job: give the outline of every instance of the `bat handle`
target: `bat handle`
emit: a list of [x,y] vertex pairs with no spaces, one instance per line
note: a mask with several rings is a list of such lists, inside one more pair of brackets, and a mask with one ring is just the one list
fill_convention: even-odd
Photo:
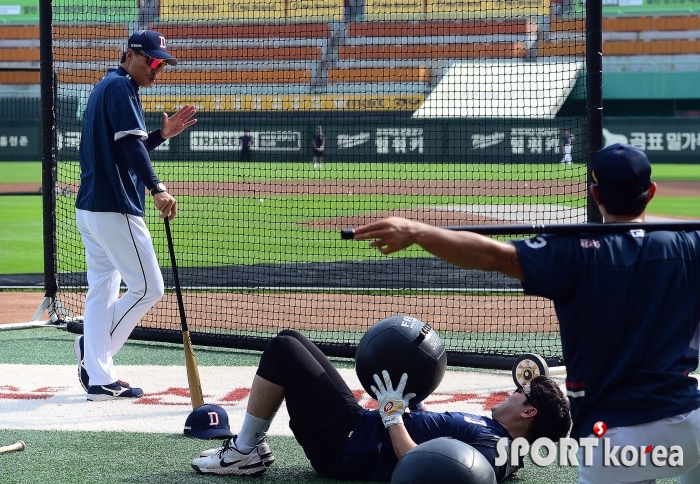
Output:
[[26,446],[24,442],[21,440],[13,444],[7,446],[1,447],[0,448],[0,454],[8,453],[17,451],[21,451],[25,450]]

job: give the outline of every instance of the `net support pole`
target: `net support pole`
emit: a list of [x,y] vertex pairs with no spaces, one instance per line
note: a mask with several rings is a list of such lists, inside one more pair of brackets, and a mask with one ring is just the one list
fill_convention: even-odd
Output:
[[[586,108],[587,140],[587,191],[592,181],[591,172],[592,162],[595,155],[604,146],[603,135],[603,96],[602,33],[602,0],[588,0],[586,4]],[[591,194],[587,195],[587,216],[588,222],[599,223],[603,221],[599,210]]]
[[56,275],[57,269],[55,231],[55,195],[56,163],[55,140],[56,134],[55,115],[56,101],[55,94],[56,90],[53,63],[52,32],[52,0],[40,0],[39,8],[40,20],[40,75],[41,109],[42,192],[44,278],[45,299],[49,299],[53,303],[57,290],[57,282]]

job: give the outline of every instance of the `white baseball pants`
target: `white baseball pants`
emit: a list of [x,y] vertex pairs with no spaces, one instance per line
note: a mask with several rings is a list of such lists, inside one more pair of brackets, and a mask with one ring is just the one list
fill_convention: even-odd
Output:
[[[577,455],[579,462],[579,484],[654,484],[658,478],[679,477],[680,484],[700,484],[700,408],[694,411],[641,425],[608,429],[604,437],[610,439],[611,446],[621,446],[631,445],[636,447],[649,445],[666,447],[667,450],[676,445],[681,446],[683,453],[683,465],[675,467],[668,466],[656,467],[647,459],[646,465],[622,466],[603,466],[604,457],[602,444],[593,449],[593,467],[583,467],[583,447]],[[592,434],[587,437],[596,438]]]
[[[91,385],[104,385],[118,381],[112,357],[118,352],[142,317],[164,295],[164,283],[149,231],[141,217],[115,213],[105,213],[76,210],[76,218],[85,248],[87,267],[88,291],[85,302],[84,319],[84,358]],[[120,284],[123,279],[128,290],[119,298]]]

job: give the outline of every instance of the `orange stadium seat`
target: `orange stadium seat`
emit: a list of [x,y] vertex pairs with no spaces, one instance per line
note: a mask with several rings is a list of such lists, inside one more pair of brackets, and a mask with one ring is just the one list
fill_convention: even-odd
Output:
[[[321,52],[320,48],[308,46],[286,46],[274,48],[197,48],[193,46],[188,48],[176,47],[169,49],[170,53],[180,60],[188,61],[205,59],[218,60],[247,60],[251,61],[264,60],[318,60]],[[56,48],[54,54],[55,61],[107,61],[121,58],[122,48],[101,49],[81,48]]]
[[40,84],[40,74],[38,70],[36,71],[0,71],[0,84]]
[[650,16],[636,17],[608,17],[603,19],[603,32],[634,32],[657,31],[673,31],[696,30],[700,29],[700,16],[694,15],[685,15],[683,16],[664,16],[654,17]]
[[431,79],[431,73],[430,69],[422,68],[352,68],[350,69],[329,69],[328,76],[328,81],[332,83],[376,83],[399,82],[410,82],[429,83]]
[[413,22],[404,21],[378,22],[365,22],[350,24],[349,35],[353,37],[412,37],[429,36],[472,35],[519,34],[531,33],[532,23],[525,19],[511,19],[509,20],[466,20],[462,21],[448,20],[440,20]]
[[39,48],[18,48],[14,47],[10,48],[4,47],[0,43],[0,62],[40,62],[40,53]]
[[585,26],[586,21],[585,18],[578,18],[574,19],[556,19],[551,21],[550,27],[550,31],[555,33],[568,32],[575,32],[581,34],[585,33],[586,25]]
[[577,40],[566,39],[557,42],[547,41],[539,41],[537,46],[538,56],[548,57],[549,56],[585,56],[586,52],[586,46],[585,39]]
[[54,25],[52,31],[53,38],[57,40],[101,40],[113,38],[122,40],[125,44],[130,34],[130,30],[126,24],[102,24],[98,25]]
[[0,25],[0,40],[18,40],[39,39],[39,25]]
[[604,42],[603,47],[603,52],[607,55],[617,55],[621,56],[632,55],[666,55],[689,54],[696,54],[700,53],[700,40],[657,40],[653,41],[614,41]]
[[524,57],[527,49],[523,43],[511,42],[485,44],[471,43],[437,44],[378,45],[348,46],[340,46],[339,51],[339,57],[343,60],[395,59],[451,59]]
[[[250,70],[230,71],[173,71],[164,71],[158,80],[159,85],[168,84],[188,85],[227,84],[308,84],[311,79],[311,72],[307,70],[260,70],[254,71]],[[94,83],[98,81],[104,76],[104,72],[95,70],[94,71],[74,70],[67,69],[59,71],[59,81],[63,83]]]

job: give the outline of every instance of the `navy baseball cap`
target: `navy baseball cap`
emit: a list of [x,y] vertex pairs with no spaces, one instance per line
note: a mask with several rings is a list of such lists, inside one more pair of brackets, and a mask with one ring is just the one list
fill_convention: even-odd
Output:
[[139,51],[153,58],[158,59],[166,60],[169,65],[178,65],[178,60],[168,53],[166,45],[165,37],[159,32],[151,30],[141,30],[132,34],[128,41],[128,48],[138,52]]
[[186,420],[183,433],[184,435],[202,439],[225,438],[234,437],[230,430],[228,416],[225,410],[219,406],[210,404],[206,404],[199,407],[190,413]]
[[645,153],[641,150],[631,145],[618,143],[609,146],[599,151],[594,158],[592,169],[592,177],[600,190],[608,194],[617,194],[625,196],[638,196],[650,188],[651,182],[651,165]]

